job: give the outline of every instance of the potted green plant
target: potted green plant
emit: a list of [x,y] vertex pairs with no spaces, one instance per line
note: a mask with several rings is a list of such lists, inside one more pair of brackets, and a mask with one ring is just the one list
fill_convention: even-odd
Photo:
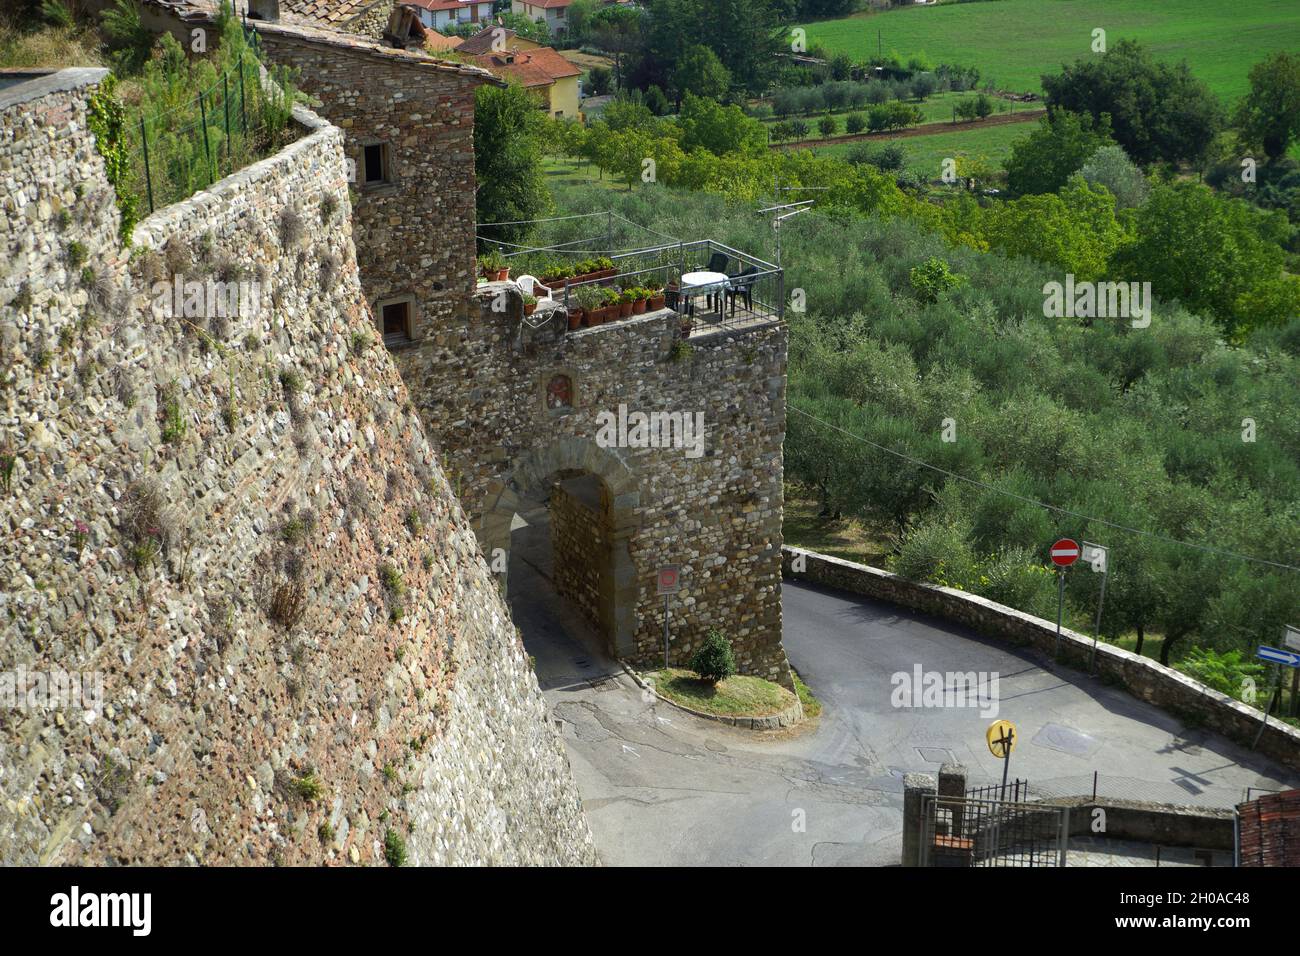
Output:
[[523,297],[524,307],[524,316],[530,315],[534,312],[538,304],[538,300],[534,295],[524,293]]
[[615,321],[620,317],[621,299],[621,294],[617,289],[606,287],[602,289],[602,294],[604,299],[605,317],[604,321],[609,322]]
[[592,285],[585,285],[578,288],[573,296],[582,312],[584,323],[589,327],[602,324],[605,319],[606,312],[602,290]]
[[572,275],[572,268],[563,263],[558,261],[551,261],[540,272],[540,281],[550,289],[554,291],[558,291],[563,289]]
[[593,260],[593,270],[599,278],[606,278],[615,276],[617,273],[613,260],[608,257],[601,256]]
[[623,289],[618,294],[618,305],[619,309],[618,314],[620,318],[624,318],[628,317],[632,314],[634,298],[633,289]]
[[633,297],[632,304],[632,314],[637,315],[644,314],[647,309],[647,302],[649,293],[646,288],[637,286],[630,290]]
[[568,327],[570,331],[577,330],[581,325],[583,319],[584,313],[581,307],[571,306],[567,311]]
[[663,308],[665,304],[665,295],[663,287],[660,285],[652,283],[647,289],[647,301],[646,306],[649,311],[655,311]]
[[491,250],[478,256],[478,265],[483,275],[490,280],[503,281],[509,278],[509,268],[503,255],[498,250]]

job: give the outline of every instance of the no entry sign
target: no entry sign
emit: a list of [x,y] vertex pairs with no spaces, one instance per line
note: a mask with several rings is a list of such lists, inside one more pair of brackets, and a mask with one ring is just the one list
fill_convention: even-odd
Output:
[[1050,555],[1052,562],[1059,567],[1067,567],[1073,564],[1080,556],[1080,548],[1077,542],[1071,539],[1064,538],[1057,541],[1051,546]]

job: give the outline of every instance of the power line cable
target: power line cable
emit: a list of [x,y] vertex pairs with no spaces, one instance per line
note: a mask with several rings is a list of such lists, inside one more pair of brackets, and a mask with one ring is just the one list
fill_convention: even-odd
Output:
[[1007,496],[1049,511],[1091,522],[1121,531],[1208,553],[1285,570],[1300,572],[1300,567],[1180,540],[1156,533],[1134,528],[1104,519],[1073,511],[1015,493],[980,480],[971,478],[929,463],[875,442],[832,423],[823,420],[787,402],[787,409],[821,425],[915,465],[944,475],[950,478]]

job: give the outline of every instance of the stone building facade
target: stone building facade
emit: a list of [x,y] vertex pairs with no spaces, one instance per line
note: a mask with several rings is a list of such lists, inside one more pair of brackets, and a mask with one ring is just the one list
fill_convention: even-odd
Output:
[[[595,614],[614,654],[647,663],[661,655],[664,604],[653,592],[658,564],[681,563],[687,587],[671,610],[676,662],[684,664],[710,626],[731,638],[741,670],[791,682],[781,640],[779,583],[786,344],[784,324],[692,341],[693,358],[680,364],[668,359],[679,323],[674,313],[566,336],[559,319],[521,352],[520,299],[511,287],[511,312],[492,311],[498,291],[476,291],[473,126],[475,88],[496,81],[483,70],[299,26],[257,24],[263,45],[274,62],[297,68],[299,85],[318,100],[322,114],[344,131],[357,174],[354,224],[362,287],[425,424],[461,480],[456,486],[490,556],[508,554],[515,493],[544,494],[554,476],[566,470],[600,475],[610,506],[603,518],[600,566],[587,568],[601,583]],[[709,447],[698,461],[652,449],[596,449],[595,414],[621,405],[635,410],[704,413]],[[566,376],[575,392],[574,409],[557,411],[548,407],[548,387],[556,375]],[[383,165],[392,180],[367,185],[367,150],[385,147]],[[589,598],[576,583],[589,574],[557,570],[582,607]]]
[[[398,367],[440,448],[454,487],[474,522],[492,567],[505,567],[510,547],[510,524],[523,499],[541,499],[557,480],[588,474],[598,478],[604,503],[599,549],[608,590],[599,613],[611,653],[645,665],[661,661],[664,603],[656,592],[656,570],[666,564],[681,566],[682,590],[670,601],[670,661],[684,665],[710,627],[716,627],[731,639],[741,671],[791,684],[781,637],[780,567],[787,330],[779,319],[730,332],[692,335],[688,350],[678,347],[681,319],[669,309],[589,329],[568,332],[563,310],[536,313],[524,324],[521,300],[513,285],[497,282],[478,291],[473,319],[451,319],[430,336],[396,354]],[[602,441],[602,412],[616,417],[625,412],[700,414],[705,436],[699,457],[683,448],[619,447]],[[572,509],[561,508],[559,535]]]
[[335,32],[260,22],[257,27],[262,46],[274,62],[297,70],[297,84],[318,101],[321,115],[344,131],[354,198],[353,224],[362,285],[387,344],[396,350],[436,332],[445,320],[465,316],[476,282],[475,237],[474,91],[480,84],[500,82],[485,70],[388,47]]
[[[299,108],[297,142],[137,224],[132,255],[120,244],[114,194],[87,126],[87,98],[103,71],[69,71],[0,90],[0,608],[0,860],[12,864],[384,864],[403,845],[408,863],[582,864],[596,859],[566,757],[505,605],[390,354],[374,334],[354,255],[342,131]],[[153,308],[156,283],[181,272],[197,281],[240,274],[261,284],[260,308],[220,319],[160,316]]]

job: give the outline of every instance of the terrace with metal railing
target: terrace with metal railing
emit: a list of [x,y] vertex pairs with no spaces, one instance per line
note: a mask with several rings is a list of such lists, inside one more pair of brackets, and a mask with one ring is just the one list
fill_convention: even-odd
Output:
[[[524,292],[538,299],[537,309],[562,308],[568,313],[570,329],[593,327],[628,318],[628,313],[598,314],[622,290],[658,291],[663,297],[662,306],[681,315],[683,337],[697,337],[762,327],[784,319],[784,271],[778,266],[713,239],[680,240],[606,211],[546,219],[480,224],[478,232],[480,247],[506,264],[512,281],[519,283]],[[501,236],[522,233],[533,238],[510,241]]]

